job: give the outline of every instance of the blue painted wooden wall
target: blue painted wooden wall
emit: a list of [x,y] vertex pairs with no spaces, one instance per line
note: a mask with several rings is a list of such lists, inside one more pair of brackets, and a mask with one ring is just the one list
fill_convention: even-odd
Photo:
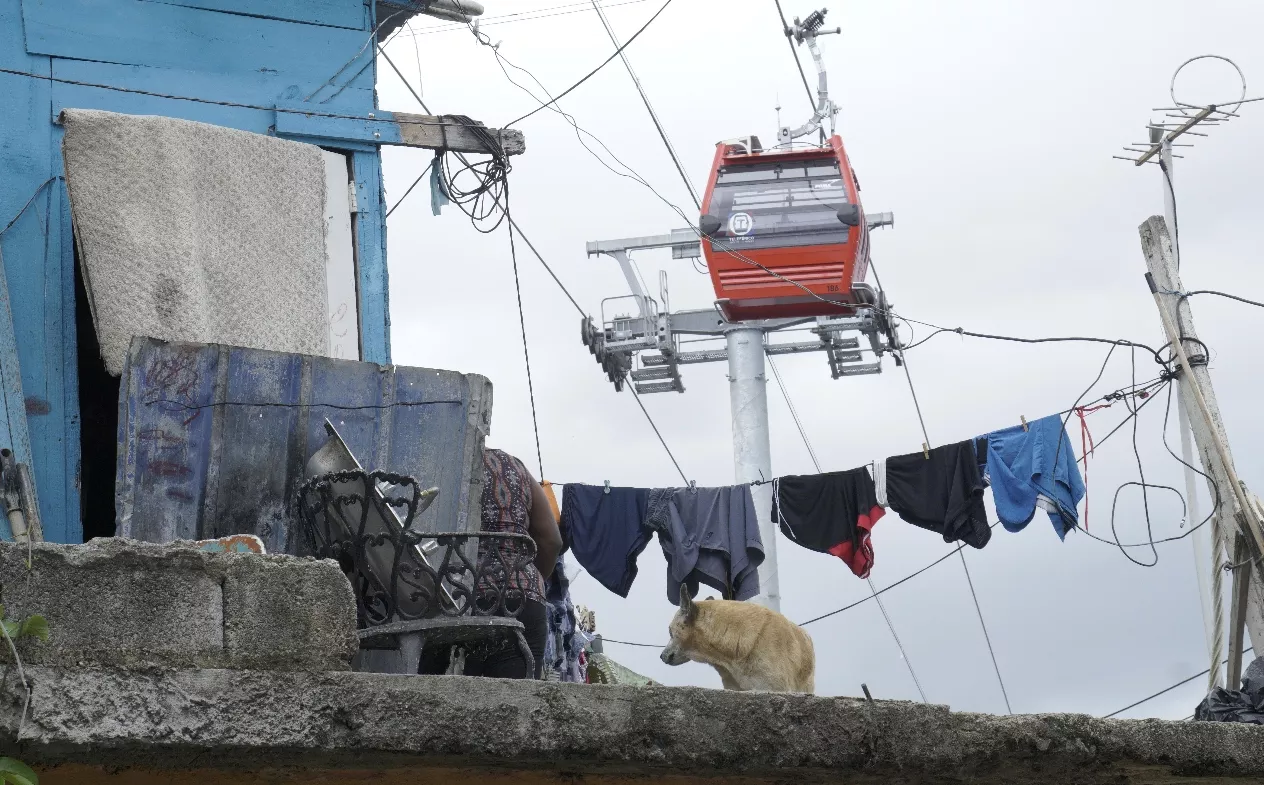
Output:
[[[276,133],[276,106],[303,102],[349,60],[356,58],[336,79],[308,101],[320,111],[364,116],[376,110],[374,48],[368,41],[374,24],[373,0],[0,0],[0,69],[21,74],[0,73],[0,229],[30,203],[0,241],[12,312],[35,473],[46,540],[81,543],[79,399],[76,359],[73,238],[64,182],[56,178],[63,172],[57,114],[67,107],[170,116],[263,133]],[[356,218],[363,359],[379,363],[390,362],[385,233],[380,156],[377,148],[347,139],[302,137],[303,141],[352,153],[359,211]],[[137,91],[128,92],[70,83],[83,82]],[[4,357],[0,341],[0,364],[13,362]]]

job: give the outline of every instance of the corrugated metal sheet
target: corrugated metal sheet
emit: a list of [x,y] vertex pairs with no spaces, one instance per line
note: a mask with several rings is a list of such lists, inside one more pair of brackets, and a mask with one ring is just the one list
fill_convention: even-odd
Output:
[[479,528],[479,501],[483,481],[481,452],[490,421],[492,400],[491,382],[479,375],[288,354],[225,346],[167,342],[138,337],[131,345],[121,393],[116,510],[119,536],[157,542],[251,534],[261,537],[269,553],[301,554],[305,547],[293,509],[293,496],[304,480],[304,464],[327,440],[322,421],[328,417],[365,467],[413,475],[423,487],[440,487],[440,499],[421,517],[425,531],[473,531]]

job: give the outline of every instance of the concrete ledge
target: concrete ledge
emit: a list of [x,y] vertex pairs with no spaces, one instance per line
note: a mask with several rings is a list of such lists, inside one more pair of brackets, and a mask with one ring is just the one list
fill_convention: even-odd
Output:
[[[110,772],[110,782],[423,782],[439,771],[499,770],[532,774],[515,782],[581,775],[592,781],[647,777],[845,783],[1103,784],[1200,782],[1257,783],[1264,779],[1264,727],[1233,724],[1106,720],[1070,715],[1002,717],[951,713],[946,707],[683,688],[602,686],[350,673],[64,669],[36,667],[26,670],[34,691],[21,745],[12,743],[24,697],[13,668],[0,673],[0,754],[17,754],[48,774],[47,782],[84,782],[84,764]],[[203,778],[175,777],[175,772],[201,772]],[[306,780],[303,773],[335,772]],[[231,773],[217,780],[207,772]]]
[[[351,587],[334,562],[283,556],[264,556],[248,553],[208,553],[180,543],[160,545],[120,539],[99,539],[77,546],[40,543],[33,545],[31,571],[26,570],[27,547],[0,542],[0,599],[10,620],[38,612],[48,619],[52,635],[47,643],[23,639],[18,646],[24,663],[69,666],[150,666],[329,671],[348,669],[357,647],[354,600]],[[1,648],[0,663],[13,661],[6,647]]]

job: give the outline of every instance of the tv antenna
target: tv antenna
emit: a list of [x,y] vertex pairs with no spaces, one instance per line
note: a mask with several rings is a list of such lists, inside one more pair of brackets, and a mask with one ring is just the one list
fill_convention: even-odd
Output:
[[[1172,243],[1172,267],[1166,272],[1179,290],[1180,245],[1174,188],[1173,159],[1185,157],[1175,153],[1173,148],[1192,148],[1198,137],[1207,138],[1211,130],[1239,117],[1238,111],[1242,105],[1264,99],[1247,97],[1247,81],[1241,68],[1230,58],[1214,54],[1203,54],[1186,60],[1173,72],[1169,85],[1170,106],[1154,108],[1163,119],[1147,124],[1148,141],[1132,144],[1124,148],[1130,155],[1112,157],[1133,162],[1136,167],[1154,163],[1161,169],[1165,220]],[[1242,659],[1241,633],[1246,621],[1246,567],[1236,573],[1233,606],[1230,613],[1233,625],[1227,671],[1221,670],[1224,623],[1222,608],[1222,549],[1237,557],[1232,511],[1224,521],[1217,509],[1212,526],[1210,556],[1199,539],[1194,538],[1196,567],[1202,599],[1210,660],[1208,688],[1236,683]],[[1239,84],[1239,96],[1225,103],[1194,104],[1180,100],[1176,93],[1177,79],[1185,68],[1198,61],[1217,61],[1231,66]],[[1188,515],[1190,521],[1201,521],[1193,450],[1189,408],[1200,396],[1198,378],[1187,379],[1183,375],[1176,378],[1179,394],[1178,416]],[[1208,481],[1219,487],[1231,487],[1211,479],[1222,467],[1208,455],[1200,455]],[[1198,345],[1184,347],[1191,355],[1191,366],[1206,365],[1206,346],[1191,338]],[[1177,321],[1189,319],[1188,301],[1182,301],[1176,306]],[[1211,590],[1207,592],[1204,580],[1210,567]],[[1231,511],[1234,505],[1226,498],[1223,507]],[[1243,521],[1249,521],[1248,511],[1242,509]],[[1182,326],[1178,334],[1184,336],[1186,328]]]

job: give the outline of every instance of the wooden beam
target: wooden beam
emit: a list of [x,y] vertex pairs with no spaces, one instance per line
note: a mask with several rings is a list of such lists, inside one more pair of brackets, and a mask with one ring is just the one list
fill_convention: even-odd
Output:
[[[450,117],[376,111],[363,116],[339,112],[308,103],[291,102],[276,105],[275,131],[278,136],[303,141],[319,140],[325,142],[343,140],[359,144],[404,146],[473,154],[489,154],[490,150],[473,130]],[[507,155],[519,155],[525,152],[525,138],[520,130],[487,128],[488,133],[499,141]]]
[[[457,152],[478,154],[491,152],[474,131],[448,117],[444,117],[396,112],[393,117],[399,128],[402,145],[432,149],[445,149]],[[488,129],[492,137],[497,139],[507,155],[518,155],[525,152],[525,140],[521,131],[514,129],[493,129]]]
[[1248,590],[1251,578],[1251,559],[1246,539],[1243,535],[1237,534],[1232,558],[1234,565],[1231,598],[1229,642],[1229,648],[1225,687],[1231,691],[1239,689],[1241,680],[1248,601]]

